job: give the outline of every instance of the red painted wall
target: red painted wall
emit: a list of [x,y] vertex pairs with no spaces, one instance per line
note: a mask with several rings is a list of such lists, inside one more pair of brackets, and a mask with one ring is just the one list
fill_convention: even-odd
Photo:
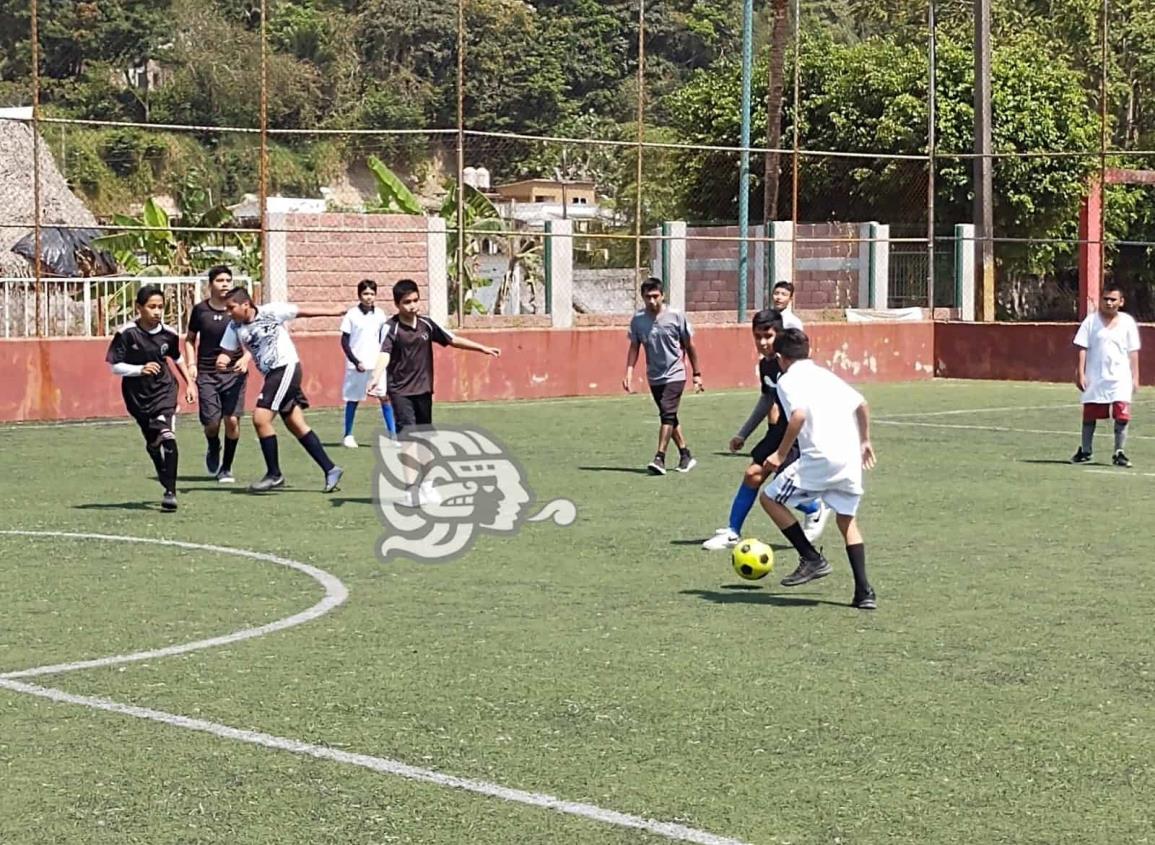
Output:
[[[437,349],[437,396],[440,401],[523,399],[585,395],[612,395],[620,393],[627,345],[624,327],[563,330],[539,329],[469,330],[469,335],[502,349],[502,358],[494,359],[455,350]],[[124,416],[117,378],[111,375],[104,360],[108,339],[0,340],[0,371],[6,374],[0,385],[0,421],[57,420]],[[933,365],[933,325],[929,323],[898,323],[890,324],[812,324],[815,359],[852,381],[900,381],[930,378]],[[754,386],[756,355],[748,327],[736,325],[703,325],[695,333],[707,390]],[[304,388],[315,406],[339,406],[343,359],[336,334],[296,334],[305,374]],[[258,392],[259,374],[255,374],[247,395],[251,406]],[[638,389],[645,390],[644,372],[639,365]]]
[[[1079,326],[1075,324],[982,323],[937,323],[934,329],[936,376],[948,378],[1034,381],[1073,382],[1076,362],[1076,351],[1072,341]],[[1144,384],[1155,384],[1155,326],[1140,326],[1142,349],[1140,353],[1140,374]]]

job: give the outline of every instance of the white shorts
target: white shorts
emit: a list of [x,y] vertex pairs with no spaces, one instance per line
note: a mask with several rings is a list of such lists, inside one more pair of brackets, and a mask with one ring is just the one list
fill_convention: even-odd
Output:
[[[342,397],[344,402],[358,402],[367,398],[367,390],[372,380],[373,374],[372,369],[361,373],[355,369],[346,368],[342,391]],[[385,395],[385,386],[383,382],[374,393],[373,397],[381,397]]]
[[796,508],[799,504],[821,498],[837,515],[855,517],[862,495],[838,488],[832,488],[821,490],[804,490],[797,485],[798,464],[794,463],[775,476],[772,482],[763,489],[762,495],[787,507]]

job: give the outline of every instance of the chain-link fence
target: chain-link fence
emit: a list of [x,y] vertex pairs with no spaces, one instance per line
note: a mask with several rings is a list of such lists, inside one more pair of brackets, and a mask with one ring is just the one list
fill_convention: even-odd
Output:
[[[728,319],[764,304],[779,277],[796,282],[797,307],[837,319],[851,307],[932,308],[950,318],[961,305],[960,254],[986,238],[993,244],[994,290],[977,294],[980,318],[1067,320],[1079,313],[1080,275],[1120,281],[1139,317],[1155,317],[1155,62],[1155,20],[1141,1],[999,4],[990,36],[992,144],[986,154],[976,145],[974,13],[981,3],[834,5],[816,0],[754,3],[751,146],[741,149],[741,0],[611,0],[598,4],[512,0],[460,0],[434,7],[416,0],[356,0],[334,5],[288,0],[126,2],[88,18],[49,0],[30,0],[0,40],[0,190],[0,277],[4,277],[6,335],[100,333],[125,285],[142,276],[195,277],[224,262],[270,297],[352,299],[357,280],[413,278],[426,291],[431,272],[450,276],[446,310],[458,323],[546,316],[547,229],[552,220],[573,223],[573,305],[578,314],[626,314],[637,305],[637,283],[661,264],[666,223],[686,223],[686,308]],[[993,165],[991,229],[976,213],[976,162]],[[744,159],[749,169],[748,220],[738,219]]]

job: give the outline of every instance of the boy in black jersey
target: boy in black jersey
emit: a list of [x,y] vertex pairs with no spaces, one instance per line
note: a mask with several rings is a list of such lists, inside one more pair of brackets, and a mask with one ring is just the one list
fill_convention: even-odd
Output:
[[[235,483],[232,467],[240,436],[240,419],[244,410],[247,373],[252,356],[239,350],[229,354],[229,365],[225,371],[217,370],[216,359],[221,353],[221,340],[231,320],[225,297],[233,286],[231,269],[223,264],[208,270],[209,296],[193,308],[189,317],[185,342],[189,369],[196,383],[199,397],[199,416],[207,443],[206,468],[221,483]],[[225,431],[223,458],[220,431],[223,423]]]
[[173,428],[178,400],[178,385],[169,365],[170,360],[175,365],[186,385],[185,400],[190,404],[197,401],[197,392],[180,352],[180,340],[175,330],[163,325],[164,297],[160,287],[146,286],[141,288],[136,297],[138,319],[120,329],[111,341],[106,358],[114,374],[121,377],[122,393],[127,410],[137,423],[145,439],[146,447],[164,491],[161,506],[165,512],[177,510],[176,489],[178,450]]
[[[729,450],[736,453],[764,420],[768,423],[767,431],[751,452],[751,462],[732,503],[728,527],[719,530],[701,546],[707,550],[719,550],[732,547],[738,543],[745,519],[756,501],[759,489],[770,474],[764,466],[765,461],[777,450],[788,423],[777,396],[777,382],[781,372],[773,347],[775,337],[783,331],[782,313],[776,309],[765,309],[756,313],[752,321],[753,336],[759,353],[758,372],[761,391],[759,399],[749,417],[729,443]],[[808,539],[816,540],[821,534],[830,512],[821,501],[805,503],[798,508],[807,514],[803,529]],[[798,449],[795,445],[780,470],[798,458]]]

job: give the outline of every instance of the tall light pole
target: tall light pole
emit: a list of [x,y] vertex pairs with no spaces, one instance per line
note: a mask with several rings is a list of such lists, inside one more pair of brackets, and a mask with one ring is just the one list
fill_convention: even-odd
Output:
[[974,134],[975,153],[974,166],[975,198],[974,208],[975,236],[975,267],[976,279],[975,300],[978,320],[986,322],[995,320],[995,285],[993,213],[993,183],[991,89],[991,0],[974,0],[975,33]]
[[744,0],[743,12],[741,119],[741,142],[738,209],[739,240],[737,318],[740,323],[746,320],[749,253],[749,207],[751,108],[752,69],[753,59],[753,0]]

